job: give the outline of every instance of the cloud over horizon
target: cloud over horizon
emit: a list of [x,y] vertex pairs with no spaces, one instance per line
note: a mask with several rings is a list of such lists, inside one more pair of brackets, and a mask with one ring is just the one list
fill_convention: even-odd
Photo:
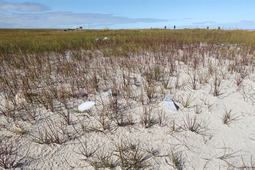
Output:
[[213,28],[214,29],[220,27],[223,29],[251,29],[255,28],[255,21],[253,20],[239,20],[241,21],[231,22],[221,22],[209,21],[195,22],[191,24],[193,25],[188,25],[189,28],[207,28],[205,27],[209,26],[209,28]]
[[44,5],[37,3],[27,3],[29,2],[21,3],[9,3],[5,1],[1,0],[0,1],[0,11],[15,10],[13,11],[24,12],[40,12],[49,10],[50,8]]
[[54,12],[48,11],[50,8],[44,5],[37,3],[9,3],[5,1],[0,0],[0,27],[3,28],[68,28],[72,28],[78,25],[82,25],[91,28],[98,28],[105,27],[117,24],[147,23],[164,22],[168,20],[149,18],[136,18],[122,17],[109,14],[91,13],[78,13],[67,11],[60,11]]
[[64,12],[58,12],[36,13],[14,13],[10,14],[0,13],[0,22],[2,28],[58,28],[73,27],[76,25],[83,25],[87,26],[91,28],[96,28],[100,25],[118,24],[137,23],[142,22],[144,23],[163,22],[168,20],[145,18],[135,18],[121,17],[108,14],[101,14],[81,13],[77,13],[62,11]]
[[[232,10],[226,11],[224,7],[224,15],[222,18],[222,13],[215,13],[211,8],[216,8],[215,3],[211,4],[209,9],[207,4],[203,3],[201,4],[206,8],[199,8],[195,5],[192,9],[192,12],[190,6],[194,4],[187,1],[183,7],[183,10],[179,10],[179,5],[183,5],[180,1],[164,3],[150,1],[152,2],[144,3],[138,2],[134,0],[128,0],[118,3],[114,0],[103,1],[101,0],[90,0],[86,1],[80,0],[73,2],[66,0],[59,1],[57,0],[47,0],[39,2],[38,0],[0,0],[0,28],[73,28],[76,26],[83,26],[89,29],[101,29],[106,27],[114,29],[145,28],[162,28],[165,26],[172,29],[174,24],[179,28],[205,28],[208,26],[211,28],[216,28],[219,26],[224,29],[255,29],[255,20],[251,17],[253,13],[253,9],[248,8],[253,5],[244,5],[248,9],[240,15],[233,15],[237,13]],[[176,6],[176,8],[172,8],[169,10],[168,6]],[[232,7],[236,7],[234,2]]]

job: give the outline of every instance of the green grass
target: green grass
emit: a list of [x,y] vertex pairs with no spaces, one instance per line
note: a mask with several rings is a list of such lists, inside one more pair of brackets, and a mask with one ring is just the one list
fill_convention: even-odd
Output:
[[[126,55],[131,52],[136,53],[143,50],[148,50],[153,52],[171,50],[171,48],[165,48],[166,46],[171,47],[178,45],[198,43],[202,42],[205,43],[215,43],[249,45],[255,46],[255,31],[231,30],[213,30],[195,29],[173,30],[150,29],[140,30],[91,30],[75,31],[69,30],[65,33],[63,30],[31,29],[0,29],[0,54],[18,54],[19,52],[26,53],[60,52],[76,49],[92,50],[106,50],[111,52],[111,55]],[[95,41],[96,37],[103,38],[107,36],[111,41]]]

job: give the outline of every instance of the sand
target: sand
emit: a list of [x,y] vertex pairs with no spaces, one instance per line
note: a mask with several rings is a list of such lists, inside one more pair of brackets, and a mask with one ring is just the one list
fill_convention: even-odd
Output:
[[[68,101],[68,105],[70,112],[71,122],[69,126],[58,111],[52,112],[42,107],[36,109],[37,116],[35,121],[31,121],[18,119],[14,121],[3,115],[0,116],[2,142],[6,141],[17,149],[18,158],[23,158],[15,164],[16,169],[94,169],[98,168],[107,169],[107,163],[112,163],[113,168],[121,169],[122,162],[120,158],[120,150],[122,146],[124,156],[130,167],[126,166],[127,170],[132,167],[132,163],[141,161],[137,167],[148,169],[197,169],[253,169],[255,165],[255,76],[252,64],[245,67],[247,74],[238,86],[236,77],[240,74],[230,69],[231,63],[236,64],[234,60],[218,58],[208,52],[205,58],[205,65],[199,64],[197,70],[181,61],[176,60],[177,66],[176,70],[169,81],[169,85],[165,88],[160,84],[160,80],[153,80],[153,86],[154,93],[150,102],[146,94],[150,88],[143,72],[147,69],[141,67],[141,72],[135,69],[123,71],[117,64],[105,81],[100,81],[99,91],[89,93],[89,97],[73,98]],[[142,63],[154,64],[158,62],[152,54],[148,53],[130,59],[131,63],[139,59]],[[173,101],[180,107],[178,111],[161,107],[165,96],[170,96]],[[88,111],[78,112],[78,106],[87,101],[94,101],[95,105]],[[45,138],[47,128],[47,135],[59,134],[60,145]],[[218,94],[214,96],[215,76],[220,80]],[[114,119],[115,111],[114,100],[118,99],[118,119]],[[7,93],[1,92],[1,104],[3,109],[7,102],[4,97]],[[192,78],[195,74],[196,80],[196,90],[192,87]],[[120,89],[116,96],[106,92],[110,90],[114,93],[114,88]],[[103,58],[96,59],[98,63],[102,59],[99,67],[104,67]],[[165,73],[169,72],[170,65],[166,64]],[[63,108],[65,107],[56,101],[55,106]],[[130,85],[124,85],[128,78],[130,78]],[[112,84],[111,78],[116,80],[116,85]],[[124,91],[125,87],[129,87],[130,91]],[[210,66],[213,70],[210,76]],[[65,108],[59,111],[64,113]],[[168,57],[166,54],[160,57]],[[180,49],[178,54],[182,54]],[[106,81],[106,85],[102,83]]]

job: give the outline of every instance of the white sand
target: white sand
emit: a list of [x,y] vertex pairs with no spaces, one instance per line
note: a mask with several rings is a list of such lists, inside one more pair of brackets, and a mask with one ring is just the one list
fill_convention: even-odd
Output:
[[[131,86],[131,96],[128,100],[121,96],[118,100],[119,113],[124,115],[124,126],[119,126],[105,115],[110,111],[104,109],[103,105],[108,106],[111,100],[115,100],[114,96],[109,95],[103,98],[104,92],[91,94],[90,99],[75,99],[71,102],[75,107],[71,109],[71,119],[73,125],[64,125],[64,119],[58,114],[52,113],[44,108],[38,109],[38,117],[31,123],[19,120],[15,122],[25,129],[26,133],[20,136],[13,132],[17,128],[13,121],[7,122],[6,117],[1,114],[1,135],[11,136],[19,139],[18,146],[19,155],[27,154],[27,156],[16,169],[72,169],[95,169],[91,165],[100,158],[109,156],[116,165],[115,169],[121,169],[117,150],[117,146],[127,146],[131,144],[139,146],[139,154],[145,158],[143,165],[146,169],[175,169],[172,154],[181,159],[183,169],[209,169],[236,169],[244,167],[250,169],[254,168],[255,156],[255,75],[251,66],[247,66],[247,75],[239,87],[236,84],[236,73],[228,70],[230,60],[219,60],[207,55],[205,66],[199,65],[197,77],[208,79],[201,84],[197,81],[197,90],[192,90],[190,75],[194,74],[193,70],[182,62],[177,62],[177,72],[179,76],[179,85],[175,88],[178,77],[176,73],[172,76],[170,86],[162,94],[160,84],[155,81],[155,93],[151,103],[148,102],[148,98],[144,96],[147,104],[143,106],[139,100],[142,90],[145,94],[146,79],[144,75],[134,70],[129,75],[132,79]],[[61,127],[69,133],[70,139],[65,135],[60,135],[63,144],[39,144],[35,139],[40,138],[40,131],[42,136],[48,127],[53,127],[61,133]],[[221,80],[219,96],[213,96],[214,76],[208,75],[209,60],[212,64],[215,73]],[[178,111],[162,108],[162,100],[168,95],[181,107]],[[97,102],[88,112],[79,113],[75,111],[85,101],[89,101],[91,98]],[[128,71],[122,72],[118,65],[112,73],[112,77],[119,81],[118,85],[123,87],[123,73],[128,75]],[[146,128],[140,123],[146,111],[150,113],[153,120],[152,124]],[[187,126],[196,120],[196,132],[190,131]],[[183,105],[189,95],[193,101],[186,109]],[[103,114],[106,118],[106,131],[100,123]],[[93,153],[90,157],[86,158],[81,143],[85,146],[87,153]],[[223,120],[226,113],[230,113],[229,119],[225,125]],[[109,81],[108,87],[102,87],[106,91],[111,89],[112,85]],[[140,59],[145,63],[147,55],[141,55]],[[2,93],[1,103],[5,104]],[[156,59],[152,58],[150,64],[154,63]],[[132,119],[133,124],[127,124]],[[160,126],[160,116],[162,121]]]

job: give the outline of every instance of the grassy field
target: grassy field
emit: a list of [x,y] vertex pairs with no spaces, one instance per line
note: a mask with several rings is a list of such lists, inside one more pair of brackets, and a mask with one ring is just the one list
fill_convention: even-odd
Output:
[[[167,50],[163,47],[179,44],[178,45],[197,43],[228,44],[248,45],[255,46],[255,32],[251,31],[233,30],[234,31],[216,30],[189,29],[179,30],[163,30],[159,29],[145,30],[88,30],[78,31],[70,30],[66,32],[62,30],[30,30],[0,29],[0,51],[2,54],[19,53],[19,52],[26,53],[57,52],[62,52],[66,50],[78,49],[91,50],[99,50],[110,49],[114,55],[121,55],[130,52],[134,53],[143,50],[147,50],[157,52]],[[107,35],[112,41],[105,43],[95,41],[95,38],[103,38]],[[122,50],[118,49],[122,47]]]
[[[254,149],[255,93],[255,32],[239,30],[209,30],[195,29],[173,30],[152,29],[136,30],[84,30],[80,31],[70,30],[28,30],[0,29],[0,159],[0,167],[5,168],[38,169],[64,169],[68,168],[95,169],[105,168],[112,169],[215,169],[219,168],[228,169],[255,169]],[[178,111],[165,109],[162,103],[167,96],[173,100],[179,107]],[[96,102],[90,110],[82,111],[77,110],[79,105],[86,101]]]

